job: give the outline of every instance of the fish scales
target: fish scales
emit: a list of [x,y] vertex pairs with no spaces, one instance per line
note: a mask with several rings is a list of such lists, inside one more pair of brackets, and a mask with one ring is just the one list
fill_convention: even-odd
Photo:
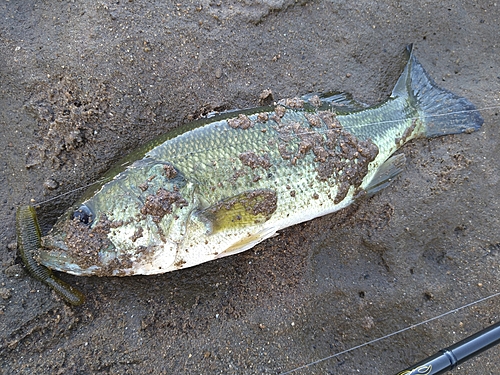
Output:
[[[286,113],[279,126],[272,119],[265,123],[259,123],[255,122],[257,115],[249,116],[254,125],[251,129],[242,130],[229,128],[224,120],[196,130],[176,139],[170,144],[163,145],[151,151],[150,156],[159,160],[169,160],[192,179],[196,183],[200,193],[208,199],[210,203],[215,203],[225,197],[250,189],[274,186],[279,189],[283,188],[282,184],[291,184],[299,182],[296,177],[302,175],[308,177],[314,175],[314,168],[311,162],[314,156],[308,155],[290,170],[290,161],[283,158],[279,153],[278,146],[280,135],[278,129],[287,124],[307,124],[307,120],[302,113]],[[243,153],[253,153],[257,157],[268,156],[270,165],[267,169],[257,165],[254,169],[243,164],[240,157]],[[291,147],[298,147],[300,140],[296,135],[286,142]],[[308,130],[320,134],[324,129],[313,128]],[[313,179],[307,179],[307,184],[316,183]]]
[[436,86],[408,48],[406,52],[408,61],[388,100],[372,107],[363,106],[343,94],[320,98],[316,96],[283,100],[274,106],[225,114],[202,122],[146,151],[138,160],[116,174],[112,180],[93,190],[58,220],[50,233],[42,238],[42,247],[35,256],[39,263],[50,268],[79,275],[118,276],[161,273],[184,268],[243,251],[276,234],[280,229],[342,209],[363,196],[372,194],[386,186],[402,169],[404,154],[392,155],[410,139],[473,131],[479,129],[483,120],[469,101]]

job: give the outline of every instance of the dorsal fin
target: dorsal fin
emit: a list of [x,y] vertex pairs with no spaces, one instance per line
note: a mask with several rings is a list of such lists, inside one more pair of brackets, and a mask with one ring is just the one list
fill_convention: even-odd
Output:
[[[355,100],[350,93],[342,92],[326,92],[328,93],[318,94],[313,93],[302,96],[301,99],[310,105],[319,110],[329,110],[339,114],[346,112],[359,111],[364,109],[368,107],[368,105],[359,101]],[[319,98],[319,104],[317,102]]]

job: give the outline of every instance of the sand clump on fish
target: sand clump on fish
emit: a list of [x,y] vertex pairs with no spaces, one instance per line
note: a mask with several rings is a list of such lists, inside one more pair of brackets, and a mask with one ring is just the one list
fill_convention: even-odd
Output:
[[[118,276],[162,273],[181,269],[246,250],[274,235],[283,228],[340,210],[361,197],[375,193],[389,184],[401,171],[405,161],[404,154],[392,155],[411,139],[476,131],[484,122],[472,103],[436,85],[415,57],[410,46],[405,51],[407,63],[390,96],[385,102],[370,107],[354,101],[348,94],[341,94],[284,99],[273,105],[247,110],[230,112],[188,124],[134,153],[135,160],[109,173],[102,184],[93,188],[60,218],[49,233],[40,239],[41,245],[35,249],[19,229],[20,249],[25,258],[36,260],[39,266],[79,275]],[[18,221],[25,221],[30,228],[35,214],[25,207],[18,211]]]

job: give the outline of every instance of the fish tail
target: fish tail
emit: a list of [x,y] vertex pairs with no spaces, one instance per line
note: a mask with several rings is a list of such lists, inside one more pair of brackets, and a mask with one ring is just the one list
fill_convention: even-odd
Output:
[[404,70],[392,92],[392,97],[407,96],[417,110],[424,125],[421,129],[420,137],[434,137],[443,135],[477,131],[480,128],[484,121],[476,107],[470,101],[436,85],[434,81],[426,72],[412,52],[412,44],[406,48],[405,54],[407,55],[408,61]]

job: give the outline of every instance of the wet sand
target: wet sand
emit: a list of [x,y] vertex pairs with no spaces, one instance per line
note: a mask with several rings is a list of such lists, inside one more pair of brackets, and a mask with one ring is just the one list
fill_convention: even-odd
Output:
[[[16,256],[14,218],[17,205],[47,200],[96,181],[115,161],[135,147],[183,123],[209,112],[257,106],[261,91],[270,89],[275,99],[315,92],[346,90],[365,103],[377,103],[388,97],[400,71],[400,56],[405,44],[414,43],[416,56],[439,85],[471,100],[479,109],[500,106],[500,11],[497,3],[387,1],[382,3],[333,1],[303,2],[283,1],[213,3],[111,2],[46,3],[15,1],[0,3],[0,139],[2,152],[0,226],[0,374],[239,374],[282,373],[433,317],[499,291],[500,259],[500,163],[499,108],[481,110],[485,123],[479,132],[411,142],[402,149],[408,161],[404,171],[390,187],[346,210],[287,229],[245,253],[178,272],[149,277],[106,278],[59,275],[64,280],[82,289],[88,301],[79,308],[70,308],[51,291],[27,275]],[[393,373],[499,320],[498,297],[390,338],[294,372],[298,374]],[[497,374],[500,363],[500,348],[495,348],[457,368],[452,374]],[[82,194],[80,189],[39,206],[38,216],[45,231]]]

